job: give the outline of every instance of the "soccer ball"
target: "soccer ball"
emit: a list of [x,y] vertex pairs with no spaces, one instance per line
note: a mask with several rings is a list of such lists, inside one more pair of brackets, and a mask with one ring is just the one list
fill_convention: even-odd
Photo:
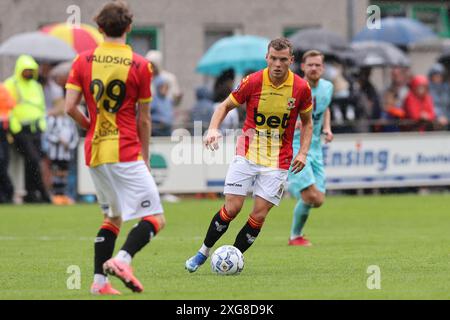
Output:
[[224,245],[215,250],[211,257],[211,266],[213,273],[216,273],[220,275],[236,275],[240,273],[243,269],[244,265],[244,259],[243,255],[240,250],[233,246],[229,245]]

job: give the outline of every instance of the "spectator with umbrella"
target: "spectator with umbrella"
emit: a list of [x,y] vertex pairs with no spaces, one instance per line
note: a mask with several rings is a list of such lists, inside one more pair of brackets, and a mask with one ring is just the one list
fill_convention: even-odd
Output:
[[[298,31],[289,37],[294,49],[295,61],[301,61],[304,53],[310,50],[318,50],[324,54],[325,58],[325,69],[324,78],[332,82],[334,87],[333,99],[330,106],[331,114],[335,127],[333,130],[337,133],[346,133],[355,131],[353,127],[356,114],[352,84],[347,73],[345,66],[351,59],[352,55],[352,50],[347,40],[341,35],[323,28],[306,28]],[[294,72],[302,76],[300,64],[296,63],[293,67]]]
[[[76,52],[64,41],[46,33],[36,31],[17,34],[4,41],[0,46],[0,55],[20,56],[16,63],[16,73],[8,79],[6,85],[14,98],[20,98],[17,102],[17,107],[13,110],[10,125],[10,129],[15,139],[15,145],[21,155],[25,155],[25,182],[27,194],[24,200],[29,202],[42,201],[46,202],[50,200],[41,175],[40,163],[42,159],[42,146],[35,145],[43,140],[39,138],[45,129],[45,118],[46,104],[42,86],[36,80],[38,76],[38,65],[34,59],[45,61],[50,65],[58,61],[64,61],[71,60],[76,56]],[[16,201],[21,202],[20,180],[16,186],[17,197]],[[17,69],[19,65],[26,68],[21,72]],[[17,174],[21,174],[20,170]]]
[[[353,51],[354,64],[361,69],[358,79],[360,90],[358,108],[360,112],[364,110],[368,111],[367,107],[372,106],[371,111],[367,114],[366,120],[376,120],[382,118],[391,120],[403,118],[404,114],[402,107],[403,96],[407,96],[406,80],[401,79],[403,72],[402,67],[406,67],[410,65],[410,60],[404,52],[391,43],[383,41],[358,41],[351,44]],[[373,85],[369,83],[370,71],[374,68],[382,68],[384,78],[386,78],[386,68],[394,68],[392,74],[393,78],[392,85],[387,91],[385,99],[386,105],[383,111],[381,100]],[[383,129],[390,131],[394,131],[398,130],[390,124],[386,124],[387,121],[378,122],[374,122],[387,125]],[[396,83],[403,91],[400,99]],[[380,130],[377,124],[373,129]],[[361,119],[361,114],[359,114],[357,119]]]
[[38,65],[34,59],[28,55],[21,55],[16,62],[15,73],[5,81],[4,85],[15,100],[16,105],[12,111],[10,118],[10,130],[13,136],[15,145],[18,152],[24,156],[25,162],[25,180],[27,194],[24,198],[25,202],[50,202],[50,198],[43,183],[41,175],[40,162],[42,158],[41,141],[41,135],[46,129],[46,113],[45,100],[42,85],[37,81],[38,75]]

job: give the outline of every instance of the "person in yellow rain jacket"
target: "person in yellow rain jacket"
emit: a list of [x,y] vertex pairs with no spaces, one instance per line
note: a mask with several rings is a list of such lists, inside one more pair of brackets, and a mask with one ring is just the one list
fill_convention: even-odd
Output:
[[25,183],[27,194],[24,199],[25,202],[50,202],[50,199],[42,181],[40,166],[40,162],[42,157],[41,144],[41,133],[45,131],[46,127],[45,117],[46,113],[45,100],[42,85],[37,81],[38,75],[38,65],[32,57],[27,55],[21,55],[16,62],[14,75],[5,80],[4,85],[12,96],[16,103],[10,115],[9,122],[9,129],[14,139],[14,144],[18,152],[24,156],[25,162]]
[[7,138],[9,126],[9,115],[15,104],[15,102],[11,96],[6,88],[0,83],[0,203],[8,203],[12,202],[13,192],[13,186],[10,178],[8,173],[9,161],[9,143]]

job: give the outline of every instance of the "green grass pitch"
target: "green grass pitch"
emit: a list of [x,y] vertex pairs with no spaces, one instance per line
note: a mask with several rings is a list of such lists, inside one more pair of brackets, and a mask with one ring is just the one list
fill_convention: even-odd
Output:
[[[272,210],[257,241],[245,254],[245,270],[238,276],[225,277],[212,274],[208,263],[192,275],[184,269],[184,263],[200,246],[211,217],[221,205],[222,200],[184,200],[177,204],[164,203],[168,225],[135,259],[133,263],[136,274],[146,288],[143,294],[133,294],[116,279],[111,281],[124,294],[116,299],[356,299],[450,299],[450,213],[449,209],[450,195],[409,196],[395,196],[329,197],[322,208],[313,210],[305,231],[314,246],[309,248],[287,246],[294,200],[284,199],[280,207]],[[0,206],[0,264],[2,268],[0,275],[0,299],[106,299],[106,297],[92,297],[88,291],[92,280],[93,240],[102,220],[96,205],[76,205],[71,207],[25,206]],[[225,235],[216,245],[232,244],[237,233],[244,224],[253,202],[249,197],[243,210]],[[81,289],[67,289],[67,268],[72,265],[80,266],[81,274]],[[381,289],[368,290],[367,279],[372,275],[366,272],[371,265],[379,266],[381,274]],[[116,246],[117,251],[134,222],[129,222],[124,225]]]

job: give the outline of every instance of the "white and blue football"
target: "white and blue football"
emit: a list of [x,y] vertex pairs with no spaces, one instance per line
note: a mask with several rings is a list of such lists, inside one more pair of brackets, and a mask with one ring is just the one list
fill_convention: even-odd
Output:
[[240,250],[233,246],[229,245],[224,245],[215,250],[211,257],[211,266],[213,273],[221,275],[237,275],[243,270],[244,266],[244,259],[243,255]]

